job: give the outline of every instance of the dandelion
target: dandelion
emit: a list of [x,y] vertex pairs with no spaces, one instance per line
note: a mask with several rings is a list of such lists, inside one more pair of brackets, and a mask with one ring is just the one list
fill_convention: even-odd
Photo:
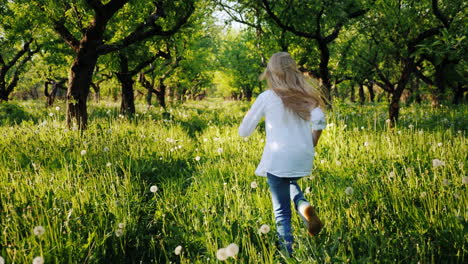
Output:
[[217,152],[220,154],[223,152],[223,148],[218,148]]
[[409,129],[413,129],[414,127],[415,126],[411,124],[407,127],[409,127]]
[[54,113],[50,112],[52,113],[49,113],[49,116],[52,117],[54,116]]
[[427,196],[427,193],[425,192],[421,192],[420,194],[420,198],[423,198]]
[[32,263],[35,264],[43,264],[44,262],[44,261],[43,257],[39,256],[34,258]]
[[443,144],[439,142],[438,144],[437,142],[437,146],[440,147],[443,145]]
[[117,116],[122,119],[124,118],[124,115],[120,114]]
[[366,142],[364,142],[364,146],[366,147],[370,145],[369,144],[366,140]]
[[174,253],[176,255],[180,255],[182,250],[182,246],[180,245],[179,245],[175,248]]
[[365,129],[362,125],[361,128],[361,130],[364,130]]
[[345,189],[345,193],[350,196],[353,195],[354,191],[352,187],[348,187]]
[[323,158],[321,161],[320,159],[320,163],[323,164],[326,162]]
[[264,224],[260,227],[259,232],[263,234],[266,234],[270,231],[270,227],[268,225]]
[[246,142],[248,141],[248,138],[246,137],[245,136],[243,140]]
[[81,150],[80,154],[82,155],[80,156],[83,156],[87,154],[87,151],[85,150]]
[[388,176],[389,178],[390,179],[396,178],[395,177],[396,175],[394,171],[391,171]]
[[103,150],[105,152],[109,152],[109,148],[108,147],[104,147]]
[[123,223],[119,223],[118,226],[119,229],[123,229],[125,226],[125,224]]
[[108,167],[111,167],[112,165],[113,164],[109,162],[105,165]]
[[233,243],[232,243],[226,247],[226,249],[228,256],[233,257],[239,252],[239,248],[237,244]]
[[468,177],[466,176],[465,175],[462,179],[462,183],[464,184],[468,184]]
[[252,184],[250,185],[252,189],[254,189],[258,187],[258,184],[254,181],[250,183]]
[[203,141],[206,142],[209,140],[206,138],[204,138]]
[[384,122],[389,123],[392,121],[390,119],[385,119],[387,120]]
[[422,135],[423,133],[423,131],[421,129],[418,133],[420,134],[418,135]]
[[200,161],[201,157],[200,159],[200,156],[196,156],[195,159],[196,161]]
[[340,161],[336,161],[336,164],[337,166],[341,166],[342,163]]
[[442,182],[442,183],[444,186],[448,186],[450,183],[451,182],[447,179],[443,179]]
[[226,260],[229,256],[227,250],[228,249],[222,248],[217,251],[216,256],[218,260],[222,261]]
[[119,229],[121,228],[117,229],[115,232],[115,234],[117,237],[121,237],[123,234],[123,229]]
[[158,187],[154,185],[150,187],[150,191],[153,193],[157,192],[158,188]]
[[55,108],[56,111],[60,111],[61,108],[58,106],[56,107]]
[[33,231],[34,235],[38,236],[38,237],[42,236],[45,232],[45,231],[44,227],[40,226],[35,226],[37,227],[34,227]]
[[433,167],[435,168],[440,166],[444,166],[445,164],[445,162],[438,159],[434,159],[432,162]]
[[327,127],[333,127],[334,125],[334,123],[331,123],[327,124]]

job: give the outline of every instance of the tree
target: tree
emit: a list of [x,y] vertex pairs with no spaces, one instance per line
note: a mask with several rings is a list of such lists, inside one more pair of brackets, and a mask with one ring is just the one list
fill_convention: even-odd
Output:
[[21,20],[16,19],[17,11],[12,3],[4,1],[0,3],[0,17],[3,17],[0,21],[0,101],[8,101],[11,94],[18,83],[21,74],[24,70],[27,63],[32,60],[33,55],[39,51],[39,45],[34,39],[33,32],[35,31],[30,20],[22,14],[19,18],[25,18]]
[[[99,56],[121,50],[133,44],[147,39],[154,36],[170,36],[176,33],[188,20],[194,10],[194,0],[186,1],[154,1],[152,6],[142,0],[129,3],[129,0],[107,0],[105,4],[98,0],[87,0],[68,3],[49,0],[37,0],[32,3],[28,1],[21,1],[23,8],[31,8],[41,16],[47,17],[46,23],[50,23],[54,29],[71,48],[75,53],[75,58],[70,69],[67,98],[67,123],[69,127],[75,118],[79,129],[85,129],[87,125],[87,99],[94,70]],[[116,23],[115,17],[120,13],[134,14],[135,20],[127,20],[128,27],[133,29],[125,36],[118,39],[114,38],[114,32],[107,30],[113,28],[111,23]],[[148,14],[143,20],[140,14]],[[74,11],[78,16],[70,16]]]

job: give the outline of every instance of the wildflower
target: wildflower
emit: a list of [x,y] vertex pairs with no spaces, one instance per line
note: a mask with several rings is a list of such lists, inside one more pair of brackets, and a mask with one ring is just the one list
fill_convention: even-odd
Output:
[[366,147],[370,145],[369,144],[366,140],[366,142],[364,142],[364,146]]
[[228,256],[233,257],[239,252],[239,248],[237,244],[233,243],[232,243],[226,247],[227,254]]
[[216,256],[218,260],[223,261],[227,259],[229,257],[228,254],[227,250],[224,248],[222,248],[217,251]]
[[327,124],[327,127],[333,127],[334,125],[334,123],[331,123]]
[[445,165],[445,162],[438,159],[434,159],[432,162],[432,164],[434,168]]
[[388,176],[390,178],[388,179],[392,179],[395,178],[395,174],[396,175],[394,171],[391,171]]
[[117,229],[115,232],[115,234],[117,237],[121,237],[123,234],[123,229],[119,229],[121,228]]
[[411,129],[414,128],[414,125],[410,124],[408,127]]
[[215,141],[219,141],[219,138],[218,137],[214,137],[213,140]]
[[204,138],[203,141],[206,142],[209,140],[206,138]]
[[39,236],[39,237],[43,235],[45,232],[45,231],[44,227],[40,226],[36,226],[33,230],[34,235]]
[[108,147],[104,147],[103,150],[105,152],[109,152],[109,148]]
[[264,139],[260,139],[260,142],[263,143],[264,141]]
[[345,193],[350,196],[353,195],[354,191],[352,187],[348,187],[345,189]]
[[157,192],[158,188],[158,187],[154,185],[150,187],[150,191],[153,193]]
[[54,116],[54,113],[50,112],[52,113],[49,113],[49,116],[52,117]]
[[451,182],[447,179],[443,179],[442,182],[442,183],[444,186],[448,186],[450,183]]
[[336,164],[337,166],[341,166],[342,163],[340,161],[336,161]]
[[117,116],[122,119],[124,118],[124,115],[120,114]]
[[384,122],[389,123],[392,121],[390,119],[385,119],[387,120]]
[[320,163],[323,164],[326,162],[326,161],[322,159],[321,161],[320,159]]
[[119,229],[123,229],[125,226],[125,224],[123,223],[119,223],[118,225]]
[[421,129],[418,133],[420,134],[418,135],[422,135],[423,133],[423,131]]
[[462,183],[464,184],[468,184],[468,177],[466,176],[465,175],[462,179]]
[[87,151],[85,150],[81,150],[80,154],[82,155],[80,156],[83,156],[87,154]]
[[365,129],[362,125],[361,128],[361,130],[364,130]]
[[37,258],[36,256],[33,260],[33,264],[43,264],[44,262],[44,261],[43,257],[39,256]]
[[180,245],[179,245],[175,248],[174,253],[176,255],[180,255],[182,250],[182,246]]
[[258,184],[254,181],[250,183],[252,184],[250,185],[252,189],[254,189],[258,187]]
[[61,108],[58,106],[54,109],[57,111],[60,111]]
[[260,227],[259,232],[261,232],[262,234],[266,234],[270,231],[270,227],[268,225],[264,224]]
[[111,167],[112,165],[113,164],[109,162],[105,165],[108,167]]
[[220,154],[223,152],[223,148],[218,148],[217,152]]
[[426,197],[427,193],[425,192],[421,192],[420,194],[420,198],[422,198]]
[[443,144],[439,142],[437,145],[439,147],[441,147]]
[[245,136],[243,140],[246,142],[248,141],[248,138],[246,137]]
[[201,157],[200,159],[200,156],[196,156],[195,159],[196,161],[200,161]]

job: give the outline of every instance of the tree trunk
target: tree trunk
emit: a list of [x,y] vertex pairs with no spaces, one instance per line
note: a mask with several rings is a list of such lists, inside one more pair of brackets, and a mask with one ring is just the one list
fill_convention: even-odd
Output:
[[330,109],[332,107],[331,88],[332,87],[329,70],[328,67],[330,57],[329,50],[329,49],[325,40],[321,39],[317,40],[320,51],[320,57],[319,70],[323,88],[322,90],[327,105]]
[[355,88],[353,83],[352,82],[350,89],[350,98],[351,102],[353,102],[354,104],[355,100]]
[[462,102],[464,98],[464,94],[468,89],[464,88],[462,82],[458,82],[457,87],[456,87],[454,95],[452,99],[452,103],[457,105],[461,103]]
[[118,79],[121,84],[122,88],[122,93],[121,110],[120,110],[123,115],[127,115],[131,116],[135,114],[134,91],[133,86],[134,82],[128,68],[128,58],[122,53],[120,53],[119,56],[120,68],[120,72],[116,74]]
[[359,86],[359,92],[360,104],[363,105],[365,101],[364,90],[364,85],[360,83]]
[[390,122],[389,125],[390,127],[394,127],[398,120],[399,116],[400,104],[399,105],[401,92],[400,94],[395,91],[391,95],[391,101],[389,107],[389,118]]
[[3,87],[0,87],[0,102],[5,101],[5,102],[8,101],[9,94],[5,92],[7,91],[1,88]]
[[375,98],[375,92],[374,94],[373,84],[368,84],[367,87],[368,89],[370,102],[374,102]]
[[245,89],[245,97],[246,101],[250,102],[252,98],[252,90],[249,86],[249,88]]
[[161,81],[157,93],[156,93],[159,105],[165,109],[166,109],[166,100],[165,102],[166,87],[163,81]]
[[448,63],[447,59],[445,57],[440,64],[436,65],[435,66],[434,83],[436,87],[436,90],[434,96],[435,96],[435,100],[437,103],[436,107],[439,106],[442,101],[443,100],[446,88],[446,84],[445,69]]

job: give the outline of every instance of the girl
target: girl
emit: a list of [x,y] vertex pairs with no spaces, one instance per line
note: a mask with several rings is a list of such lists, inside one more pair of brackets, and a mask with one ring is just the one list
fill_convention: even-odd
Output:
[[281,52],[273,55],[260,79],[266,81],[270,89],[260,94],[244,118],[239,128],[239,134],[243,137],[249,136],[254,130],[261,118],[265,115],[266,143],[261,160],[255,172],[256,175],[267,177],[272,199],[273,207],[280,246],[291,255],[293,240],[291,225],[291,209],[290,200],[294,202],[295,208],[306,224],[308,232],[312,236],[318,234],[323,225],[317,216],[315,210],[304,197],[296,181],[305,176],[308,176],[311,172],[314,155],[314,148],[317,144],[322,130],[326,127],[325,116],[320,107],[324,108],[324,103],[321,98],[319,92],[305,81],[295,62],[287,52]]

